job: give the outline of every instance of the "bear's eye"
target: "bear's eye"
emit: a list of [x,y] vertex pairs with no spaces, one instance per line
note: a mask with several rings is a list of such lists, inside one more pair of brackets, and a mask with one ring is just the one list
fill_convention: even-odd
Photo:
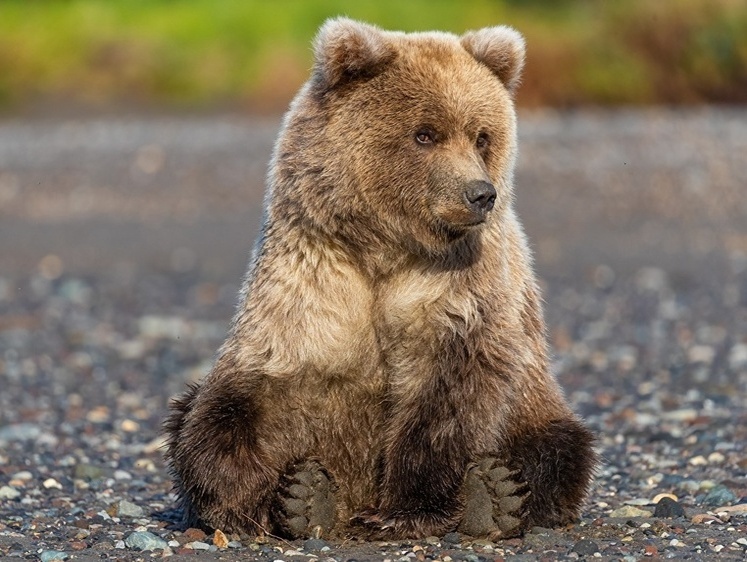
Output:
[[424,145],[429,145],[434,143],[433,134],[429,131],[425,130],[421,130],[416,133],[415,139],[418,143]]
[[479,149],[481,149],[486,148],[489,142],[488,134],[484,132],[480,133],[479,133],[475,142],[475,146]]

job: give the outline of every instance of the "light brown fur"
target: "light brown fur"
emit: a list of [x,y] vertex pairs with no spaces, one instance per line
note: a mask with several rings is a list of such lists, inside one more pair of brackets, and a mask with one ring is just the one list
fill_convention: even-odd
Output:
[[[333,533],[354,532],[347,521],[368,507],[358,523],[395,535],[425,535],[453,530],[462,514],[460,484],[470,464],[495,454],[520,472],[533,494],[547,503],[566,479],[568,499],[557,499],[557,506],[527,506],[526,524],[557,524],[576,517],[594,466],[591,437],[573,416],[548,368],[544,326],[526,240],[512,208],[513,167],[516,151],[516,123],[512,97],[523,63],[523,42],[513,30],[494,28],[465,35],[389,33],[344,19],[327,23],[316,40],[316,68],[286,116],[270,168],[265,222],[233,325],[211,374],[177,402],[167,424],[169,461],[190,523],[250,532],[282,526],[274,518],[278,481],[291,465],[305,459],[317,460],[337,485],[337,517]],[[532,467],[535,433],[579,461],[550,469],[550,482],[540,482],[547,467]],[[495,186],[493,210],[478,211],[465,200],[466,185]],[[418,131],[427,131],[433,143],[419,143]]]

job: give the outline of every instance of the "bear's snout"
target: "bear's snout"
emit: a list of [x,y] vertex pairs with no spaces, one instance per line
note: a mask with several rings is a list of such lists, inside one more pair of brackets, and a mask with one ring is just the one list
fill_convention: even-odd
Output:
[[493,185],[487,181],[479,180],[475,180],[467,183],[464,193],[464,197],[469,207],[474,214],[482,218],[493,208],[497,194]]

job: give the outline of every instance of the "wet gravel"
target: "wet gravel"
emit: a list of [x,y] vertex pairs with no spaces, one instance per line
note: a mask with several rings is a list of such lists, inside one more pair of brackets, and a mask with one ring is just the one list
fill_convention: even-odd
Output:
[[523,538],[491,543],[451,533],[418,541],[375,543],[250,539],[175,528],[174,496],[161,458],[159,428],[169,397],[206,373],[230,319],[246,257],[257,226],[264,170],[277,123],[230,116],[200,119],[118,119],[0,123],[0,554],[3,558],[144,560],[169,555],[193,559],[324,560],[501,560],[639,559],[743,560],[747,553],[747,162],[747,110],[706,110],[687,112],[532,113],[522,116],[522,150],[517,173],[519,208],[536,251],[543,286],[555,369],[572,403],[597,433],[604,462],[581,521],[568,529],[534,529]]

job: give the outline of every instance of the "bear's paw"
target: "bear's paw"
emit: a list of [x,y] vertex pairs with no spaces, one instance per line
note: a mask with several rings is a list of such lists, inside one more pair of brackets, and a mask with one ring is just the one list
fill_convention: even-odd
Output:
[[458,529],[461,533],[475,537],[487,537],[493,540],[519,535],[523,530],[523,522],[525,518],[525,505],[530,493],[526,484],[516,479],[518,472],[509,470],[499,459],[488,457],[469,469],[464,482],[464,510]]
[[281,478],[278,492],[274,519],[280,533],[285,536],[294,539],[327,536],[334,526],[336,513],[335,488],[334,481],[318,461],[308,460],[292,465]]

